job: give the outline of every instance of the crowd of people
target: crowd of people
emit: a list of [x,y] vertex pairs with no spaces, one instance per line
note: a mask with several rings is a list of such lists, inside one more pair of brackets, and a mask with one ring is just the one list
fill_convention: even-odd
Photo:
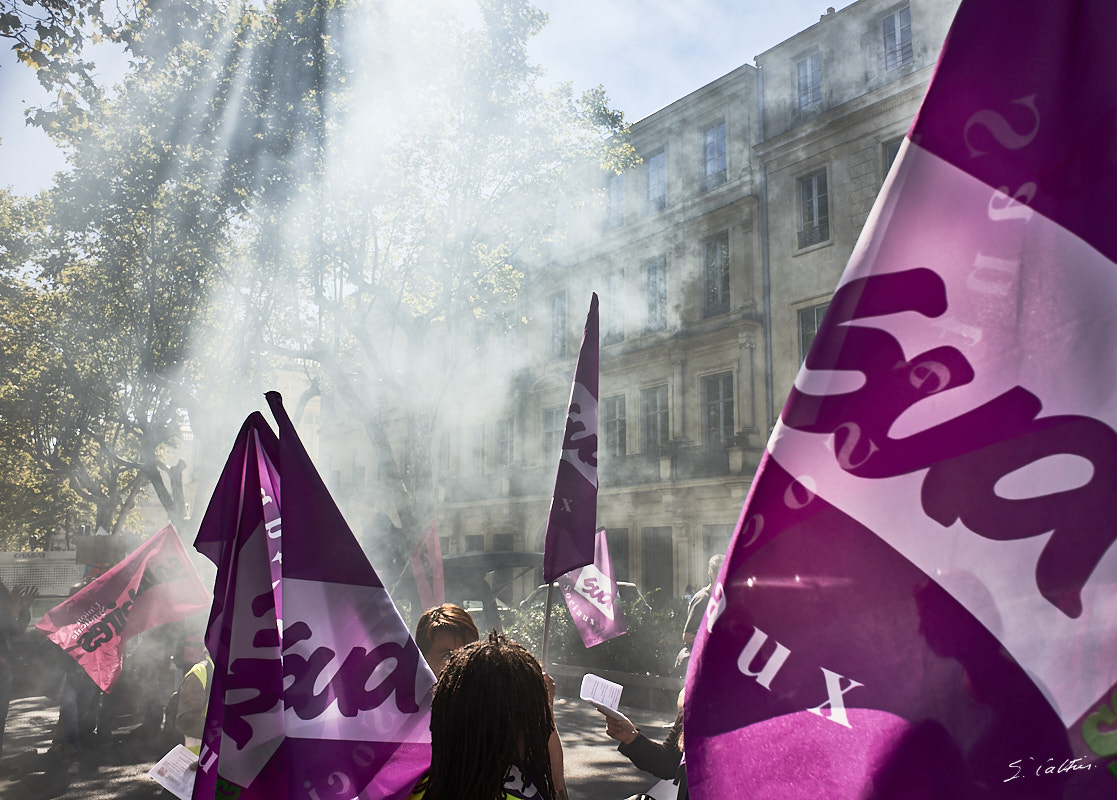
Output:
[[[426,610],[418,621],[414,635],[417,646],[437,679],[431,699],[431,766],[411,794],[411,800],[515,800],[568,800],[562,745],[554,715],[555,683],[532,653],[495,630],[482,637],[469,611],[449,603]],[[75,661],[62,658],[58,717],[49,756],[65,768],[111,726],[112,698],[101,692]],[[186,652],[176,654],[179,669],[185,673],[169,703],[145,709],[143,727],[166,729],[194,753],[199,753],[213,669],[210,655],[199,648],[199,657],[188,661]],[[619,743],[619,751],[639,769],[676,787],[678,800],[687,798],[682,729],[683,693],[679,693],[677,717],[664,742],[653,741],[635,727],[606,716],[604,733]],[[0,582],[0,755],[12,684],[11,641],[28,629],[35,592],[21,588],[10,591]],[[684,651],[690,646],[709,591],[708,586],[694,594],[684,633]],[[160,658],[170,657],[166,647],[160,647]],[[710,562],[713,577],[721,563]]]

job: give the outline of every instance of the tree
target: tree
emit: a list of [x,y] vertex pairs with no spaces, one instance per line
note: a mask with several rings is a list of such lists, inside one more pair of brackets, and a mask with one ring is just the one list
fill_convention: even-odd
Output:
[[274,222],[253,246],[271,248],[279,231],[288,268],[280,271],[294,285],[289,307],[267,331],[272,351],[319,364],[325,390],[340,399],[367,436],[377,461],[374,506],[401,523],[407,537],[394,548],[403,553],[433,512],[432,449],[449,399],[461,400],[460,386],[479,381],[470,366],[478,341],[514,331],[522,322],[512,310],[526,271],[547,260],[559,206],[582,190],[574,174],[588,162],[620,170],[634,160],[622,115],[610,109],[602,90],[575,99],[568,85],[544,91],[527,56],[527,41],[545,25],[545,15],[523,0],[483,0],[480,25],[469,29],[441,4],[352,4],[343,20],[327,27],[340,32],[320,57],[327,97],[303,97],[308,123],[322,104],[330,110],[323,135],[306,140],[304,191],[265,213]]

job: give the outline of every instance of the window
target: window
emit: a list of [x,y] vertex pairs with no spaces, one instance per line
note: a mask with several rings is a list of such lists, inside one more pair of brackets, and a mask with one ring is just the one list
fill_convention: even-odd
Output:
[[480,552],[484,550],[485,537],[484,534],[474,534],[472,535],[465,535],[464,539],[465,551],[468,552]]
[[365,466],[358,465],[353,467],[353,486],[357,488],[364,488],[365,484]]
[[608,227],[617,227],[623,225],[625,220],[624,195],[624,174],[610,174],[608,180],[608,216],[607,223]]
[[705,440],[707,444],[726,444],[734,431],[733,372],[724,372],[703,379],[703,399],[705,411]]
[[648,211],[662,211],[666,205],[665,153],[661,151],[645,159],[646,169],[646,199]]
[[735,529],[733,524],[715,524],[713,525],[703,525],[702,538],[705,558],[702,564],[703,574],[702,579],[704,583],[706,577],[705,572],[708,568],[709,557],[727,553],[729,544]]
[[829,306],[828,302],[799,310],[798,315],[800,362],[804,361],[816,336],[821,323]]
[[604,322],[604,329],[602,335],[602,344],[607,345],[619,342],[624,339],[624,272],[619,270],[609,274],[606,279],[606,286],[602,302],[603,307],[601,317]]
[[728,248],[729,244],[728,231],[704,240],[704,298],[703,311],[706,316],[723,313],[729,311],[729,281],[730,277]]
[[627,528],[607,528],[605,532],[611,562],[613,567],[615,580],[620,581],[629,581],[629,533]]
[[673,595],[673,548],[671,527],[646,527],[641,530],[643,560],[642,588],[647,593],[656,589],[662,589],[667,596]]
[[913,63],[913,53],[911,35],[910,7],[906,6],[883,18],[882,29],[883,33],[884,63],[885,70],[889,70]]
[[449,432],[444,431],[439,435],[438,454],[438,461],[440,469],[443,473],[449,472],[451,465],[451,444]]
[[707,189],[725,183],[726,179],[726,126],[724,121],[704,129],[704,172],[703,187]]
[[494,533],[492,538],[493,540],[493,551],[506,552],[515,550],[514,541],[515,534],[509,533]]
[[514,420],[511,418],[504,418],[497,421],[496,425],[497,453],[499,459],[499,463],[504,466],[508,466],[512,464],[514,453]]
[[882,143],[883,172],[886,177],[899,153],[899,151],[905,137],[898,137],[898,138]]
[[545,460],[556,459],[560,456],[565,430],[567,411],[562,407],[556,407],[543,410],[543,451]]
[[602,421],[605,437],[605,451],[608,456],[624,456],[626,452],[626,418],[625,395],[619,394],[603,398],[601,406],[602,410]]
[[668,443],[670,438],[668,404],[668,386],[666,384],[642,390],[644,433],[644,452],[658,455],[660,448]]
[[647,284],[647,319],[646,330],[651,331],[664,330],[666,326],[667,292],[666,281],[666,256],[661,256],[646,262]]
[[802,248],[825,241],[829,238],[827,185],[826,170],[824,169],[798,180],[800,211],[800,227],[798,235],[798,247]]
[[483,424],[473,426],[471,433],[471,462],[479,474],[483,474],[485,469],[486,456],[485,441],[485,428]]
[[797,62],[797,75],[798,107],[803,110],[821,103],[821,64],[820,53],[815,52]]
[[565,293],[560,292],[552,296],[550,301],[551,319],[551,330],[550,353],[552,358],[566,357],[566,300]]

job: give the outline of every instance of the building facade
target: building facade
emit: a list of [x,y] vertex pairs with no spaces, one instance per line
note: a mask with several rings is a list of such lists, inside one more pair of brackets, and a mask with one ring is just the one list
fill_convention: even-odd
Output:
[[[595,188],[604,202],[568,214],[566,237],[524,283],[524,315],[531,323],[497,358],[515,367],[510,384],[499,390],[481,384],[462,390],[459,407],[491,403],[496,390],[505,400],[481,416],[464,412],[442,422],[433,470],[439,501],[434,516],[446,555],[476,551],[541,550],[581,331],[592,291],[600,296],[599,484],[598,523],[606,528],[618,579],[635,581],[643,590],[677,596],[704,585],[708,557],[725,551],[776,418],[925,90],[958,0],[860,0],[839,11],[829,10],[816,24],[632,126],[632,142],[642,161],[621,175],[605,174]],[[336,477],[344,511],[353,481],[366,481],[360,448],[347,434],[322,432],[323,474]],[[542,579],[537,570],[490,577],[498,595],[512,605]]]

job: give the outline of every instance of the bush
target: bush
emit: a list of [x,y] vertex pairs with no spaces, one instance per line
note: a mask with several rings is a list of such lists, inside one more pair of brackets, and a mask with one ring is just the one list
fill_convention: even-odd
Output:
[[[682,599],[660,596],[658,591],[647,596],[651,605],[637,604],[624,608],[628,633],[589,648],[584,646],[560,594],[556,591],[552,608],[549,659],[552,663],[578,667],[587,670],[607,670],[661,677],[682,677],[674,668],[675,659],[682,645],[682,631],[686,616],[686,604]],[[527,647],[538,656],[542,656],[542,642],[544,623],[544,609],[530,610],[513,609],[507,612],[503,622],[506,635]]]

